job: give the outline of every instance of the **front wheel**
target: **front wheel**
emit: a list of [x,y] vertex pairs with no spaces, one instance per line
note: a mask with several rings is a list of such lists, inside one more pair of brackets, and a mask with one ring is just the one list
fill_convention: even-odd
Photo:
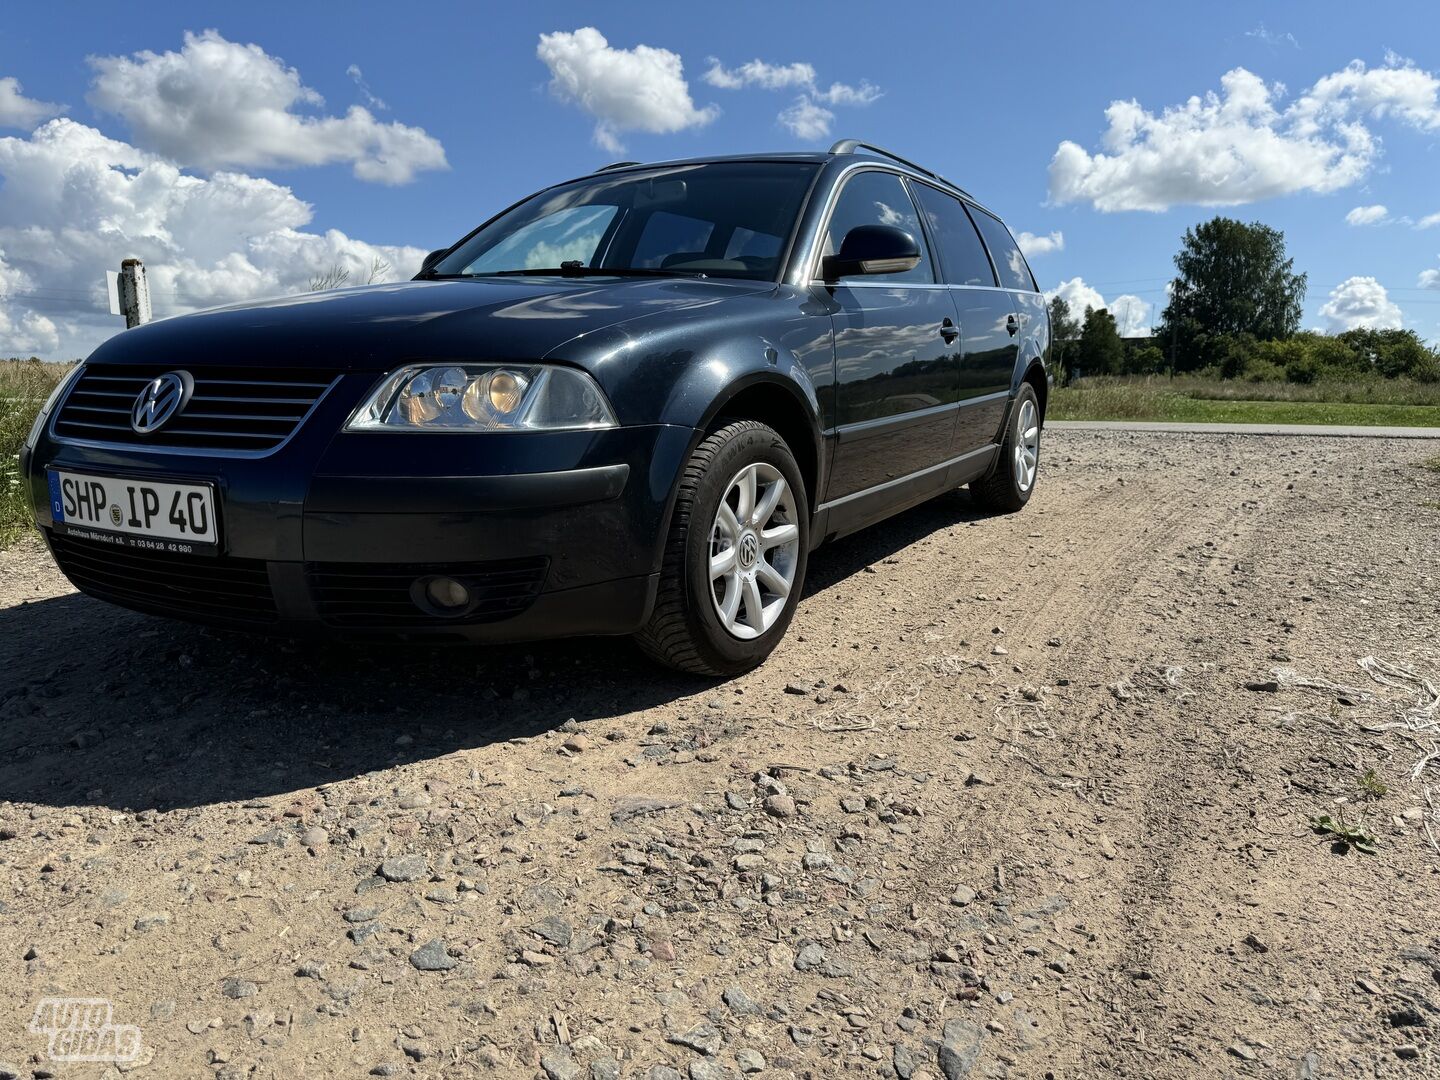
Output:
[[1023,383],[1012,406],[999,459],[989,475],[970,484],[973,500],[982,507],[1004,512],[1017,512],[1027,503],[1034,489],[1038,473],[1041,428],[1038,401],[1033,386]]
[[740,674],[762,663],[782,638],[795,611],[804,580],[809,542],[809,510],[802,478],[790,448],[776,431],[755,421],[733,422],[706,437],[695,450],[682,476],[667,540],[655,610],[636,642],[656,661],[686,672],[716,676]]

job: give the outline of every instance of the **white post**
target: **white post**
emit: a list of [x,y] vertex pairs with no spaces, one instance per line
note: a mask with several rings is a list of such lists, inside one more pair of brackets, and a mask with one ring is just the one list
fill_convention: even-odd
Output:
[[151,320],[152,312],[147,280],[142,262],[134,258],[123,260],[118,278],[118,294],[120,313],[125,316],[127,328],[139,326]]

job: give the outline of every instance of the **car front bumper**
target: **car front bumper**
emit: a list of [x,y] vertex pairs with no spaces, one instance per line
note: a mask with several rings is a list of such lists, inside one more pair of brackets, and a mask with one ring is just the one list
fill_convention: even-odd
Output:
[[[352,401],[374,378],[356,375],[353,392],[330,395],[289,442],[265,456],[167,452],[58,440],[48,428],[24,461],[37,523],[63,571],[81,591],[128,607],[212,624],[293,634],[317,632],[512,640],[632,632],[644,625],[653,602],[675,482],[697,433],[692,428],[664,425],[542,433],[339,433]],[[51,518],[46,475],[51,466],[83,474],[215,484],[222,541],[218,555],[181,556],[117,548],[65,534]],[[432,575],[454,576],[485,600],[461,616],[441,616],[413,601],[413,583]]]

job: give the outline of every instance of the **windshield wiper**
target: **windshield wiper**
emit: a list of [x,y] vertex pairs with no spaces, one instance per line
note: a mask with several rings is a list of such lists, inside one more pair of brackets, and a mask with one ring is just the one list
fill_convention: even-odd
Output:
[[531,268],[497,271],[488,274],[466,275],[471,276],[556,276],[579,277],[640,276],[694,277],[704,278],[708,275],[699,270],[623,267],[592,267],[577,261],[568,261],[555,268]]

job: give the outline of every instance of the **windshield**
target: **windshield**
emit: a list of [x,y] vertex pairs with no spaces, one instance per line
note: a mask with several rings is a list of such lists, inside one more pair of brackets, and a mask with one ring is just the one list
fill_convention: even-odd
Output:
[[437,263],[429,276],[474,276],[504,274],[640,274],[651,273],[772,280],[779,276],[779,263],[817,166],[809,163],[765,162],[727,162],[674,167],[589,178],[539,193],[491,222]]

